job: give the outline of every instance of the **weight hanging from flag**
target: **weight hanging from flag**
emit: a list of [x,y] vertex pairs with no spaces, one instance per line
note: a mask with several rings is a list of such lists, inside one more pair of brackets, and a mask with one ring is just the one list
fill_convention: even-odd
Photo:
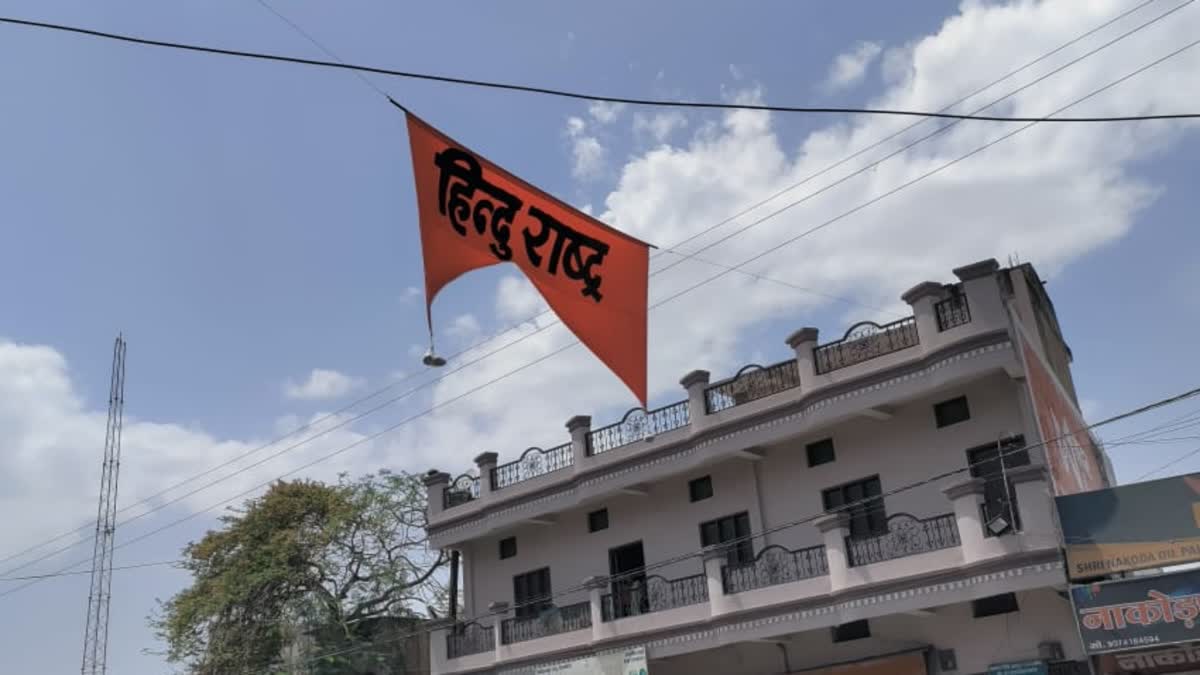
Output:
[[426,315],[432,344],[425,365],[442,365],[446,362],[433,352],[432,302],[440,290],[466,272],[502,263],[512,263],[522,271],[565,325],[631,390],[643,408],[647,397],[647,314],[649,246],[571,207],[479,156],[392,101],[405,112],[413,162],[426,288]]

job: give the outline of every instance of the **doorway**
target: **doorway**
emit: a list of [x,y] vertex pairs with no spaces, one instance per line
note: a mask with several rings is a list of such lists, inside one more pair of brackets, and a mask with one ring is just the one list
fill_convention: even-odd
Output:
[[613,579],[611,583],[611,605],[609,609],[613,619],[643,614],[649,611],[648,597],[646,591],[645,560],[642,541],[635,542],[609,549],[609,561],[610,575]]

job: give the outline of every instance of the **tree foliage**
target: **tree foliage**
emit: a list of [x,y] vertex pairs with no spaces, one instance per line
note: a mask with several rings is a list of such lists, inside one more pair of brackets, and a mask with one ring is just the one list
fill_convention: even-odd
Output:
[[342,475],[336,485],[304,480],[275,483],[267,492],[221,517],[221,526],[184,548],[184,567],[193,574],[192,584],[164,603],[151,622],[167,646],[167,658],[194,675],[273,671],[302,644],[304,653],[321,653],[370,640],[389,619],[439,614],[445,595],[436,574],[443,560],[426,547],[424,489],[418,477],[382,472],[354,480]]

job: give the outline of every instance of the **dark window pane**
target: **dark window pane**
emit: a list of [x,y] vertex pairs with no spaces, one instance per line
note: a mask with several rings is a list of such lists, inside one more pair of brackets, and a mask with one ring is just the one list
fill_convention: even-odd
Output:
[[720,542],[717,521],[709,521],[701,525],[702,546],[712,546]]
[[887,517],[882,495],[881,483],[879,477],[873,477],[825,490],[822,494],[825,509],[831,512],[836,511],[848,513],[850,534],[853,537],[863,537],[885,533],[887,529]]
[[588,524],[589,532],[596,532],[608,528],[608,514],[607,509],[602,509],[588,513]]
[[515,556],[517,552],[517,543],[515,537],[509,537],[499,541],[499,558],[504,559]]
[[727,563],[732,565],[752,561],[754,557],[753,541],[747,538],[750,534],[750,526],[747,512],[736,514],[700,524],[701,540],[702,546],[710,546],[734,542],[727,555]]
[[808,465],[812,467],[835,461],[835,455],[833,443],[831,438],[827,438],[807,445],[806,450]]
[[870,629],[868,620],[865,619],[833,627],[833,642],[842,642],[870,637]]
[[1007,593],[980,599],[972,601],[974,618],[980,618],[1020,611],[1015,594],[1011,593]]
[[934,406],[934,410],[936,425],[940,428],[964,421],[968,420],[970,416],[968,404],[966,397],[957,397],[957,398],[939,403]]
[[694,502],[709,498],[713,495],[713,488],[710,476],[705,476],[695,479],[689,482],[689,490],[690,500]]
[[514,576],[513,580],[514,594],[514,612],[517,618],[531,618],[536,616],[550,604],[550,571],[548,567]]

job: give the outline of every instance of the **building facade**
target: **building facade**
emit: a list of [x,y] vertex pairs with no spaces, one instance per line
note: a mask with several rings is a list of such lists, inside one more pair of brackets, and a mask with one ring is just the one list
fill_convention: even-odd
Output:
[[476,470],[454,478],[437,470],[426,475],[432,545],[461,554],[462,621],[431,633],[433,673],[610,672],[587,661],[636,648],[649,673],[780,673],[852,665],[863,672],[980,673],[1009,664],[1031,664],[1045,672],[1076,672],[1082,655],[1065,584],[1048,475],[1014,332],[1014,318],[1026,326],[1034,344],[1073,398],[1068,350],[1044,287],[1029,264],[1004,269],[991,260],[955,269],[956,283],[923,282],[903,295],[913,315],[884,325],[861,322],[836,340],[822,342],[816,329],[802,328],[787,338],[789,357],[771,365],[749,365],[724,380],[699,370],[683,377],[680,401],[647,412],[637,408],[612,425],[593,425],[589,417],[572,417],[560,445],[531,449],[503,464],[494,452],[478,455]]

